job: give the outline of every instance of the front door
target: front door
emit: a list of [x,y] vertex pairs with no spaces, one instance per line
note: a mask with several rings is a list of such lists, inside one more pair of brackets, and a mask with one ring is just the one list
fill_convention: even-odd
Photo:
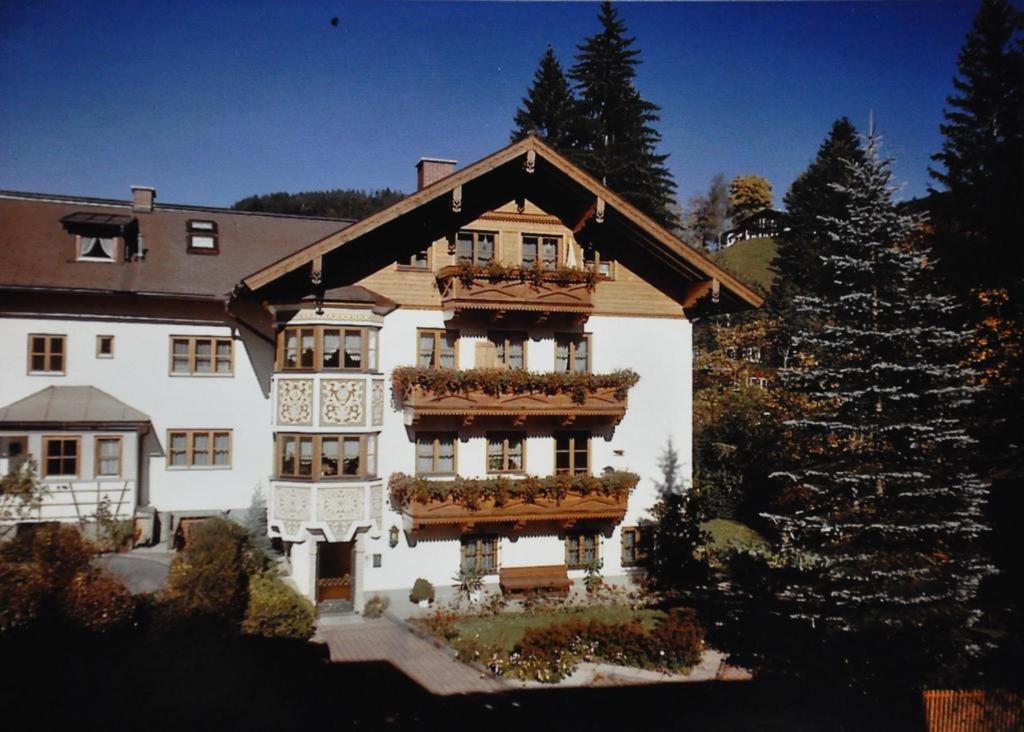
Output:
[[326,542],[318,544],[317,575],[317,601],[332,600],[352,600],[353,594],[353,542]]

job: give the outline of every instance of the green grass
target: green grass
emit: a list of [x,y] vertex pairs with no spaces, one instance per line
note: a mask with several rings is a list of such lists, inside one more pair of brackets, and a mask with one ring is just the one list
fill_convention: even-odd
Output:
[[769,267],[776,255],[776,244],[774,239],[766,237],[737,242],[730,247],[712,254],[712,259],[746,284],[764,292],[770,291],[775,275]]
[[455,622],[460,638],[468,639],[478,637],[480,642],[491,647],[498,647],[511,651],[521,640],[526,629],[555,625],[573,619],[602,621],[608,623],[624,623],[639,617],[648,630],[665,614],[658,610],[645,609],[635,610],[625,605],[595,605],[536,612],[506,612],[491,616],[466,618]]
[[701,528],[708,532],[711,538],[709,548],[712,553],[721,553],[731,548],[743,550],[770,551],[770,545],[758,532],[743,524],[729,519],[717,518],[701,524]]

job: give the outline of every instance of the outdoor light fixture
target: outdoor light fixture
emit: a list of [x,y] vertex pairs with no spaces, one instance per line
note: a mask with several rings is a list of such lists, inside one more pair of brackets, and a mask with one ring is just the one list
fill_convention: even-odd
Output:
[[398,545],[399,535],[399,530],[397,526],[393,525],[389,530],[389,544],[392,549]]

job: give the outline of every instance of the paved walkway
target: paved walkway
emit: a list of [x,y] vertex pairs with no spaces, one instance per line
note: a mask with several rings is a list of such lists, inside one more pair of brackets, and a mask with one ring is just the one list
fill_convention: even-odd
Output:
[[128,553],[110,553],[100,555],[94,559],[94,564],[110,572],[119,578],[130,592],[137,594],[157,592],[166,586],[172,554],[165,551],[144,551],[134,550]]
[[358,616],[346,616],[320,625],[316,636],[329,645],[331,660],[335,662],[384,661],[390,663],[429,692],[439,695],[500,692],[508,689],[502,682],[481,675],[477,670],[456,660],[449,652],[418,636],[402,623],[387,617],[376,619],[364,619]]

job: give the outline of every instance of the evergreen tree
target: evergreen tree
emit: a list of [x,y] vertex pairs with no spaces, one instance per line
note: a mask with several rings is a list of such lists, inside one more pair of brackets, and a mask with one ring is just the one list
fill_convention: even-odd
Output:
[[706,562],[698,553],[706,540],[700,526],[700,517],[693,495],[681,481],[678,453],[669,439],[659,463],[663,479],[657,484],[662,497],[652,510],[654,522],[650,530],[645,534],[643,543],[648,579],[655,589],[675,597],[696,591],[706,582],[708,570]]
[[850,184],[850,168],[847,162],[864,163],[864,157],[856,130],[847,118],[843,117],[834,122],[828,135],[810,166],[798,176],[783,199],[787,214],[787,224],[777,237],[777,254],[773,267],[776,273],[771,300],[775,308],[792,319],[792,304],[797,294],[821,289],[825,270],[821,258],[828,253],[830,244],[820,222],[821,217],[836,217],[844,211],[845,198],[834,186]]
[[968,288],[980,286],[1009,286],[1019,292],[1024,274],[1024,250],[1019,243],[1024,227],[1024,48],[1021,41],[1022,15],[1006,0],[984,0],[958,57],[958,76],[952,81],[957,93],[947,98],[946,124],[939,126],[945,137],[942,151],[932,157],[945,169],[929,171],[948,192],[935,198],[936,251],[954,277]]
[[805,364],[783,378],[788,388],[806,397],[811,408],[803,418],[787,421],[793,443],[801,448],[801,459],[777,475],[786,485],[776,508],[766,515],[781,535],[785,583],[777,594],[779,612],[824,645],[813,650],[814,659],[829,659],[860,680],[918,683],[928,674],[955,673],[966,655],[969,605],[984,569],[977,553],[983,486],[966,465],[973,446],[960,417],[973,398],[962,363],[962,331],[952,323],[955,307],[950,297],[934,294],[933,263],[913,242],[919,223],[895,210],[889,161],[879,158],[877,137],[869,136],[862,161],[847,162],[849,184],[836,186],[835,215],[819,217],[816,230],[830,242],[822,271],[829,285],[798,298],[798,305],[812,316],[795,340]]
[[511,141],[517,141],[534,134],[560,152],[569,153],[578,144],[579,120],[576,108],[576,102],[567,79],[553,49],[549,46],[541,59],[531,87],[522,101],[523,106],[516,112],[514,122],[516,127],[511,136]]
[[239,200],[231,207],[236,210],[277,213],[307,216],[321,216],[335,218],[346,218],[357,220],[364,218],[403,199],[406,194],[385,187],[385,189],[370,191],[343,189],[294,193],[279,192],[261,195],[255,195]]
[[626,27],[610,1],[602,3],[599,18],[602,28],[600,32],[586,39],[578,48],[577,62],[569,74],[577,86],[581,119],[581,139],[573,157],[586,170],[658,222],[671,227],[677,223],[673,208],[675,183],[665,164],[667,156],[655,152],[661,137],[653,126],[659,119],[659,107],[643,99],[634,85],[640,50],[633,47],[635,39],[626,36]]

